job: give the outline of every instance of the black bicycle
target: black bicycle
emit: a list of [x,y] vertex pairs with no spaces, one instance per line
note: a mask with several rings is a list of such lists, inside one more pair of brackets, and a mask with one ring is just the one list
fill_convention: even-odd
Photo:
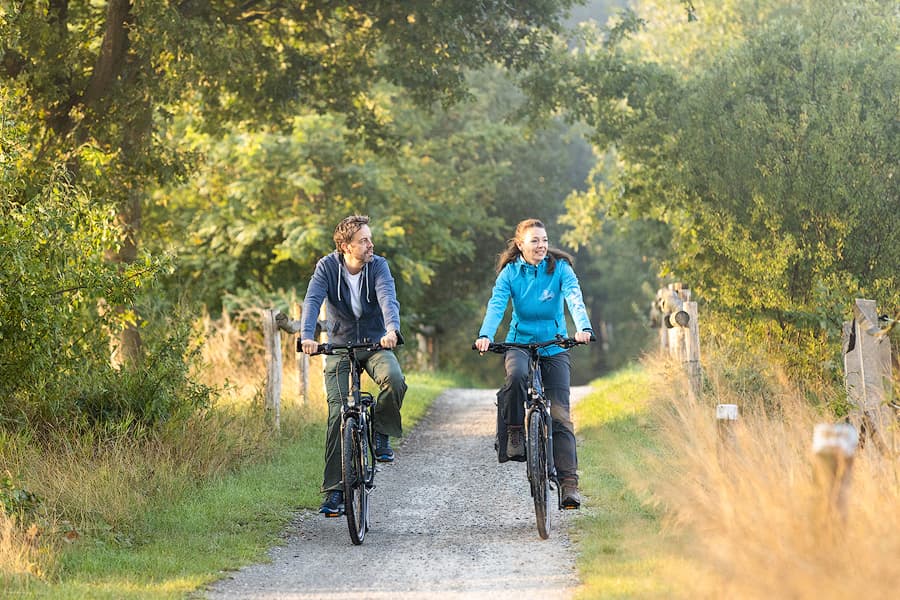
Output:
[[[486,351],[502,354],[513,348],[525,350],[529,355],[529,385],[525,406],[526,468],[535,510],[537,529],[541,539],[548,539],[551,528],[551,488],[557,491],[557,504],[559,511],[568,508],[562,505],[562,495],[553,458],[552,423],[550,408],[550,400],[544,396],[540,369],[541,349],[551,346],[559,346],[566,349],[586,343],[579,342],[572,338],[558,336],[553,340],[530,343],[491,343]],[[477,350],[473,343],[473,349]]]
[[[342,478],[346,517],[352,542],[356,545],[362,544],[369,527],[369,494],[374,490],[375,466],[373,415],[375,400],[371,393],[362,391],[361,386],[362,367],[357,356],[358,352],[373,352],[383,348],[377,343],[357,343],[339,344],[321,343],[313,354],[341,355],[349,361],[349,388],[347,393],[342,395],[341,422],[341,444]],[[298,339],[298,350],[302,350]]]

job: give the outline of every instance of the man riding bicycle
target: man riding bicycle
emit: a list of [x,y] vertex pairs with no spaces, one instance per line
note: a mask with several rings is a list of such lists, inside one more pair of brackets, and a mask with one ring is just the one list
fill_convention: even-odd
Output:
[[[517,224],[515,235],[497,261],[497,276],[475,347],[483,353],[487,350],[504,316],[508,303],[512,301],[512,316],[506,343],[529,343],[549,340],[558,335],[567,336],[564,305],[568,308],[578,330],[574,336],[576,342],[589,343],[593,335],[579,283],[572,267],[574,261],[571,255],[549,246],[545,225],[537,219],[526,219]],[[542,359],[540,365],[544,391],[551,400],[551,414],[553,422],[553,456],[561,487],[563,508],[579,508],[581,501],[578,485],[576,442],[569,406],[570,364],[568,352],[557,346],[550,346],[541,350]],[[512,349],[505,353],[506,382],[498,393],[498,460],[525,460],[523,432],[524,406],[527,396],[529,357],[524,350]]]
[[[407,387],[400,365],[392,349],[401,343],[399,308],[394,281],[386,259],[375,254],[367,216],[351,215],[336,225],[333,238],[337,250],[319,260],[309,283],[303,304],[300,334],[303,353],[312,354],[318,349],[315,333],[320,306],[326,304],[326,331],[332,344],[360,343],[366,341],[381,344],[382,350],[358,355],[362,366],[379,387],[374,414],[376,461],[393,462],[394,455],[389,436],[402,436],[401,409]],[[344,510],[341,467],[340,437],[342,396],[347,393],[349,365],[346,359],[339,356],[327,356],[325,360],[325,383],[328,408],[323,486],[325,498],[319,512],[327,516],[340,516]]]

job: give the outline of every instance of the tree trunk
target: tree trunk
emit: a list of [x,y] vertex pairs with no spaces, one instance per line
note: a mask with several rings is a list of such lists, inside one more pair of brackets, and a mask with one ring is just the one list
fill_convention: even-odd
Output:
[[[126,265],[135,261],[137,254],[138,233],[140,229],[142,211],[141,198],[141,190],[131,190],[126,200],[121,204],[117,218],[121,231],[120,246],[118,252],[109,255],[111,262],[120,264],[122,269]],[[117,367],[124,366],[134,367],[139,365],[142,360],[142,344],[140,332],[138,328],[140,318],[133,306],[117,306],[114,310],[122,319],[124,326],[119,333],[117,341],[111,340],[113,348],[111,359],[112,364]]]

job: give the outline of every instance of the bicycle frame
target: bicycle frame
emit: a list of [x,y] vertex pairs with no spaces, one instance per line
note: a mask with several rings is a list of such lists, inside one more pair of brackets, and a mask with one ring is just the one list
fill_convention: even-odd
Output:
[[[346,508],[345,512],[352,542],[357,545],[362,543],[368,528],[368,496],[374,488],[375,466],[374,434],[373,425],[375,399],[372,394],[361,390],[362,367],[356,352],[381,350],[380,344],[367,343],[358,344],[321,344],[313,354],[340,355],[343,362],[345,356],[349,363],[348,388],[346,395],[340,388],[340,376],[338,380],[338,388],[341,392],[341,457]],[[355,474],[351,480],[347,480],[350,472]],[[338,364],[336,375],[342,370]],[[358,501],[359,507],[353,506]],[[355,457],[360,457],[357,463]]]
[[[350,417],[355,417],[367,434],[368,444],[372,460],[374,461],[374,443],[372,425],[374,398],[371,393],[362,391],[361,386],[362,373],[363,369],[356,354],[361,351],[372,352],[382,349],[381,344],[365,342],[341,344],[322,343],[314,354],[331,355],[345,355],[349,361],[349,388],[346,394],[342,394],[341,420],[342,419],[341,431]],[[372,478],[368,477],[366,483],[368,487]]]
[[[525,404],[525,414],[524,423],[529,423],[532,415],[535,411],[539,412],[546,428],[550,452],[547,457],[548,465],[548,477],[558,490],[558,479],[552,450],[553,446],[552,416],[550,411],[551,401],[544,395],[540,367],[540,359],[539,348],[528,348],[530,352],[529,361],[529,381],[528,394]],[[529,432],[529,428],[525,427],[526,437]]]

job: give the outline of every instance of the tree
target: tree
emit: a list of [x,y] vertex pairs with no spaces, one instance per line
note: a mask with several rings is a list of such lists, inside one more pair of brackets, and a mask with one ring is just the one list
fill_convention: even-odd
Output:
[[[41,187],[41,174],[64,161],[93,197],[117,206],[122,238],[110,258],[125,265],[138,257],[138,238],[148,189],[186,169],[183,157],[172,154],[165,140],[165,129],[171,117],[189,106],[199,111],[204,129],[213,133],[228,123],[279,123],[303,106],[321,113],[332,111],[347,115],[350,129],[378,148],[379,119],[370,100],[372,85],[382,79],[404,87],[419,103],[454,102],[466,95],[464,68],[496,61],[516,70],[542,61],[550,36],[571,0],[534,0],[516,3],[482,3],[475,9],[464,1],[419,6],[390,2],[292,2],[265,0],[247,2],[163,1],[140,3],[118,0],[97,4],[53,0],[48,3],[21,3],[0,8],[0,77],[13,91],[14,109],[27,128],[33,151],[22,159],[32,181],[25,196]],[[141,352],[138,330],[133,322],[125,330],[120,346],[135,361]]]
[[[881,1],[849,2],[835,0],[824,3],[764,2],[765,20],[727,4],[725,10],[742,15],[735,39],[716,41],[707,55],[696,42],[685,49],[689,61],[654,62],[624,51],[570,59],[566,75],[579,93],[568,96],[575,110],[597,128],[594,139],[602,148],[612,144],[622,160],[621,170],[609,173],[603,213],[659,221],[668,227],[672,239],[661,265],[694,287],[712,308],[751,326],[764,336],[792,346],[791,361],[812,371],[836,353],[840,322],[855,294],[866,294],[888,307],[898,304],[896,264],[900,221],[895,206],[900,196],[895,171],[898,160],[898,18]],[[699,21],[719,21],[717,8],[705,6]],[[590,77],[592,70],[619,74],[604,78]]]

